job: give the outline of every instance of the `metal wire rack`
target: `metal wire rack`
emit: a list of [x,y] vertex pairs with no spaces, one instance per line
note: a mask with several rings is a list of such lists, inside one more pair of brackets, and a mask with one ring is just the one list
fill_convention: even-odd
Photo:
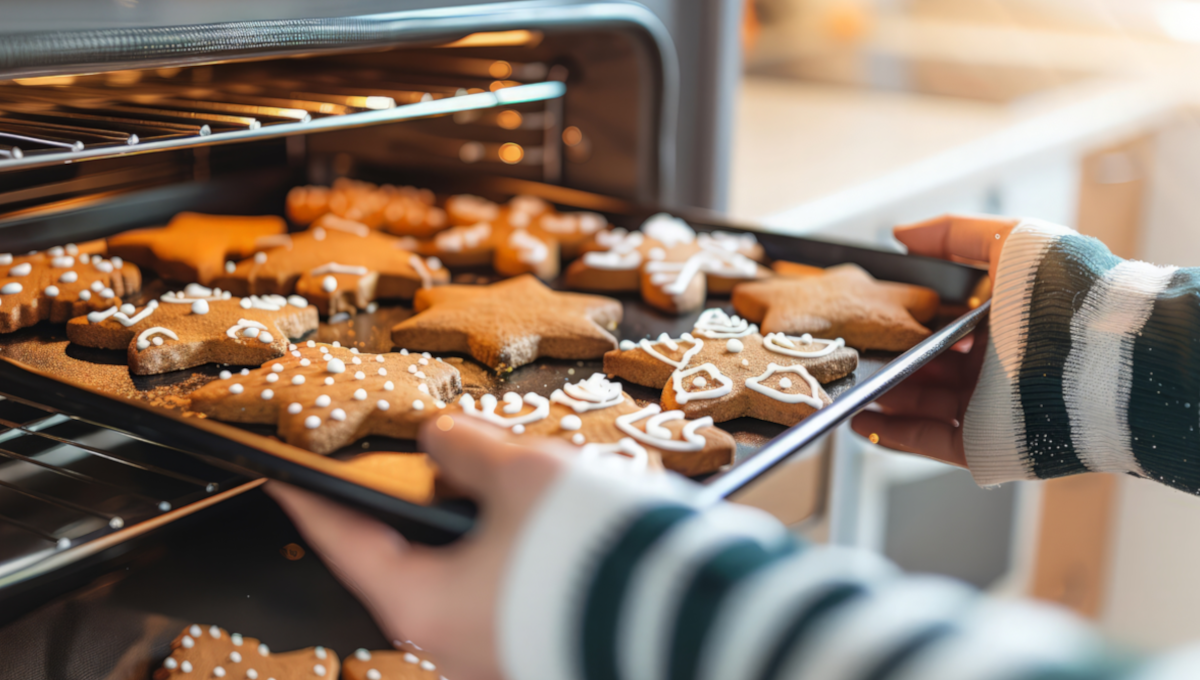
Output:
[[58,567],[259,485],[260,481],[216,466],[186,451],[148,442],[111,427],[100,425],[0,391],[0,587]]
[[[461,85],[442,82],[401,82],[389,74],[360,69],[315,69],[307,73],[295,67],[272,73],[253,72],[236,77],[195,82],[174,74],[169,78],[149,72],[128,83],[102,75],[45,81],[18,81],[0,84],[0,170],[50,165],[152,151],[246,141],[343,129],[559,99],[565,94],[565,86],[542,64],[513,64],[491,60],[442,59]],[[493,116],[471,118],[474,124],[507,126]],[[552,80],[530,83],[511,79],[515,76],[550,76]],[[416,76],[415,81],[447,79]]]

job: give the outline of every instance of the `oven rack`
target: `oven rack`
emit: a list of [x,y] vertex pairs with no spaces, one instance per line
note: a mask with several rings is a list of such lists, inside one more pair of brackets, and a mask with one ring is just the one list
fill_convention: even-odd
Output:
[[563,82],[556,80],[525,84],[514,81],[493,81],[494,90],[429,84],[367,85],[334,85],[322,80],[300,81],[286,80],[250,88],[238,83],[215,82],[207,84],[156,82],[129,88],[0,84],[0,170],[40,167],[127,155],[332,131],[559,99],[567,92]]
[[218,467],[189,452],[155,443],[0,391],[0,589],[78,560],[262,484],[261,480]]

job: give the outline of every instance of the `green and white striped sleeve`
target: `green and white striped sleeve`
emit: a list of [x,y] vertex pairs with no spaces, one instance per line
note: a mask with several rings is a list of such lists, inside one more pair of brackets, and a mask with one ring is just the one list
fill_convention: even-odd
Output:
[[1006,242],[998,269],[991,315],[991,334],[983,369],[964,422],[964,443],[969,467],[978,483],[986,485],[1021,479],[1043,479],[1090,471],[1126,473],[1158,481],[1194,494],[1200,489],[1200,270],[1165,267],[1115,257],[1101,242],[1061,227],[1031,220],[1021,223]]
[[805,545],[765,513],[729,504],[700,509],[693,500],[694,486],[666,475],[651,481],[630,480],[577,463],[549,491],[524,529],[503,579],[497,625],[502,667],[509,680],[1025,680],[1177,680],[1200,677],[1200,653],[1194,652],[1147,662],[1115,653],[1084,624],[1058,608],[1038,604],[994,600],[945,577],[908,577],[878,556],[850,549]]

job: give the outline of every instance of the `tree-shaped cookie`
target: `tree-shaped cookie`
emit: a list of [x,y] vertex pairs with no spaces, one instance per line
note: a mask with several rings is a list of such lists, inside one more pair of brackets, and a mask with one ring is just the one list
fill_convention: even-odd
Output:
[[360,648],[344,660],[343,675],[344,680],[439,680],[443,677],[433,659],[423,650],[410,642],[398,644],[398,649],[380,650],[368,650]]
[[171,642],[171,652],[154,674],[154,680],[193,680],[219,678],[230,680],[336,680],[339,676],[339,658],[333,650],[321,646],[286,652],[274,651],[257,639],[226,631],[214,625],[192,624]]
[[239,263],[227,263],[227,273],[216,278],[216,285],[237,295],[300,294],[314,304],[322,314],[328,315],[365,308],[370,302],[380,299],[411,299],[417,290],[446,282],[450,275],[436,258],[427,259],[402,248],[400,239],[371,230],[363,224],[326,214],[305,232],[281,236],[274,245]]
[[314,186],[294,187],[287,196],[286,211],[289,220],[298,225],[307,225],[328,213],[398,235],[428,237],[448,226],[445,212],[434,205],[436,199],[431,191],[413,187],[377,186],[367,182],[341,178],[335,180],[332,187]]
[[227,261],[249,257],[273,241],[271,237],[282,235],[287,230],[284,220],[275,216],[242,216],[212,215],[185,212],[177,214],[165,227],[133,230],[108,238],[109,253],[156,272],[164,278],[184,282],[196,282],[208,286],[223,272]]
[[852,347],[893,351],[907,350],[931,334],[923,324],[931,320],[937,313],[939,298],[936,292],[919,286],[878,281],[857,265],[845,264],[827,269],[822,275],[796,278],[781,277],[765,281],[741,284],[735,288],[731,299],[739,315],[760,324],[765,333],[809,334],[841,337]]
[[594,240],[594,248],[568,267],[565,278],[568,288],[614,292],[640,290],[645,301],[652,306],[677,315],[702,307],[708,293],[727,294],[736,283],[769,277],[771,272],[755,261],[763,257],[762,249],[753,236],[728,233],[698,234],[683,221],[665,214],[659,214],[647,220],[640,231],[628,232],[621,230],[598,234]]
[[580,447],[583,456],[623,456],[636,469],[667,468],[686,475],[698,475],[714,471],[733,460],[736,444],[729,434],[712,426],[713,420],[707,417],[690,420],[679,410],[665,411],[655,403],[642,407],[623,391],[620,383],[610,381],[602,374],[597,374],[554,391],[548,399],[532,392],[523,396],[511,391],[499,399],[490,394],[476,400],[467,394],[460,398],[452,415],[459,409],[465,414],[507,429],[518,435],[560,437]]
[[662,336],[656,340],[623,341],[620,349],[605,355],[605,372],[640,384],[663,389],[662,404],[667,408],[682,410],[690,419],[710,415],[716,423],[746,416],[792,426],[831,401],[820,384],[817,374],[827,382],[850,374],[857,367],[857,353],[845,347],[841,339],[826,340],[776,334],[760,335],[753,324],[713,308],[703,314],[692,333],[674,339]]
[[127,349],[130,372],[140,375],[158,374],[211,363],[254,365],[286,355],[290,338],[298,338],[317,328],[319,321],[316,309],[299,296],[232,297],[229,293],[192,284],[184,292],[169,292],[139,308],[127,304],[73,318],[67,325],[67,338],[76,345],[104,349]]
[[120,305],[122,297],[139,292],[142,278],[137,267],[117,257],[107,259],[96,251],[104,249],[101,242],[79,245],[70,244],[40,252],[17,255],[0,252],[0,333],[7,333],[47,320],[60,324],[78,315]]
[[419,313],[393,327],[392,338],[396,345],[424,351],[466,353],[497,371],[511,370],[542,357],[565,359],[599,358],[618,345],[610,331],[622,320],[623,308],[618,301],[605,297],[552,291],[533,276],[525,275],[486,286],[451,285],[419,290],[414,300],[414,309]]
[[321,454],[327,454],[370,434],[404,439],[413,438],[421,421],[442,408],[462,390],[459,371],[439,358],[415,353],[360,354],[357,350],[308,341],[277,360],[265,363],[258,369],[237,374],[222,374],[222,378],[192,393],[192,409],[218,420],[242,423],[276,424],[279,437],[293,445]]

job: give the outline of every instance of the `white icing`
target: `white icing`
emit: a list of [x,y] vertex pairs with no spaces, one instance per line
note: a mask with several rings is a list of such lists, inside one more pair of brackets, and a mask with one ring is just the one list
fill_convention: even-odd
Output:
[[54,268],[69,268],[75,266],[75,258],[70,256],[60,256],[51,258],[51,266]]
[[740,234],[721,231],[716,231],[709,234],[700,234],[697,239],[701,247],[710,247],[717,248],[734,253],[743,253],[753,249],[758,243],[755,235],[746,233]]
[[250,327],[242,330],[241,335],[247,338],[257,338],[261,330],[256,327]]
[[701,241],[702,254],[697,256],[703,259],[703,270],[707,273],[728,278],[754,278],[758,271],[758,264],[749,258],[735,252],[731,252],[716,246],[710,241]]
[[7,295],[11,295],[19,293],[23,290],[23,286],[17,282],[10,282],[0,287],[0,294]]
[[695,276],[701,272],[705,258],[698,256],[694,256],[682,263],[674,262],[654,261],[647,263],[645,269],[650,275],[650,282],[654,285],[659,286],[665,292],[672,295],[678,295],[683,294]]
[[635,269],[643,262],[639,247],[643,244],[645,236],[640,232],[627,232],[622,229],[616,229],[611,232],[602,232],[596,236],[596,240],[599,245],[606,247],[606,251],[585,253],[582,258],[584,264],[599,269],[626,271]]
[[156,310],[159,305],[157,300],[151,300],[142,311],[131,317],[126,310],[133,305],[123,305],[118,312],[116,307],[111,307],[100,312],[90,312],[87,317],[90,323],[98,323],[110,317],[126,328],[130,327],[140,322],[148,317]]
[[327,275],[322,279],[321,288],[327,293],[331,293],[337,290],[338,284],[336,279],[331,275]]
[[649,454],[640,444],[630,437],[624,437],[617,442],[612,444],[588,443],[582,447],[581,458],[602,461],[606,464],[612,464],[631,472],[644,472],[649,466]]
[[261,248],[285,247],[290,250],[293,246],[293,242],[291,236],[286,234],[276,234],[259,237],[256,241],[256,247]]
[[524,402],[534,407],[533,411],[527,414],[508,417],[502,416],[496,413],[498,402],[495,396],[488,394],[481,397],[478,409],[473,398],[468,394],[464,394],[459,400],[459,404],[465,413],[492,423],[501,427],[508,428],[518,424],[523,425],[539,421],[545,418],[549,415],[550,400],[533,393],[528,393],[523,398]]
[[136,342],[136,346],[139,351],[146,349],[150,346],[150,338],[154,337],[155,345],[161,345],[161,338],[155,336],[161,335],[177,341],[179,340],[178,336],[172,330],[156,326],[142,331],[138,336]]
[[743,342],[736,338],[730,338],[726,344],[726,351],[730,353],[740,353],[744,348]]
[[[703,449],[706,443],[704,438],[695,432],[699,428],[713,425],[713,419],[707,416],[699,419],[687,422],[680,434],[681,439],[675,439],[673,433],[663,423],[675,420],[685,420],[685,414],[679,410],[663,412],[660,405],[652,404],[636,412],[620,416],[615,421],[616,427],[631,437],[645,444],[661,449],[675,451],[697,451]],[[646,419],[644,431],[632,425]]]
[[330,262],[316,268],[311,271],[311,275],[334,274],[340,274],[365,276],[369,271],[366,267],[360,266],[344,265],[334,262]]
[[13,255],[10,253],[0,253],[0,266],[9,265],[13,262]]
[[696,237],[695,231],[683,220],[665,213],[659,213],[647,219],[640,228],[647,236],[661,242],[668,248],[683,244],[691,243]]
[[268,330],[266,326],[259,322],[245,319],[239,319],[235,325],[227,329],[226,333],[229,338],[237,340],[239,335],[244,333],[248,329],[252,328],[258,331],[264,331]]
[[360,648],[354,651],[354,655],[358,660],[363,661],[369,661],[371,658],[371,654],[366,648]]
[[[846,345],[844,339],[838,338],[834,340],[815,339],[807,333],[801,336],[788,336],[782,333],[769,333],[763,339],[763,345],[765,349],[780,354],[800,358],[816,358],[829,355]],[[805,351],[796,348],[798,344],[802,346],[813,346],[816,343],[826,343],[823,348],[813,351]]]
[[[715,398],[730,394],[733,380],[722,374],[716,366],[711,363],[705,363],[691,369],[676,371],[672,376],[676,402],[683,404],[693,400]],[[684,387],[684,379],[703,372],[707,373],[710,378],[718,383],[715,387],[705,390],[687,392]]]
[[692,386],[703,388],[707,385],[707,381],[703,376],[698,376],[692,380]]
[[305,308],[309,305],[307,299],[298,295],[290,295],[285,299],[289,305],[300,308]]
[[114,269],[112,263],[98,258],[93,258],[93,266],[99,271],[103,273],[111,273]]
[[101,298],[106,299],[111,299],[115,296],[115,292],[111,288],[105,287],[99,293]]
[[265,264],[267,260],[267,253],[259,251],[254,256],[254,262],[257,264]]
[[562,404],[571,408],[577,413],[608,408],[623,402],[622,386],[620,383],[609,381],[603,373],[595,373],[588,378],[573,384],[569,383],[565,384],[564,388],[554,391],[550,398],[551,402]]
[[758,332],[757,326],[735,315],[731,317],[719,308],[713,308],[704,311],[695,324],[694,334],[714,339],[739,338]]
[[549,256],[549,248],[544,242],[523,230],[514,230],[509,236],[509,245],[518,250],[517,257],[520,262],[531,265],[536,265],[545,261]]
[[[766,372],[759,376],[748,378],[745,383],[748,388],[781,402],[794,404],[799,403],[805,404],[819,410],[824,406],[823,402],[816,396],[819,392],[819,382],[801,365],[795,365],[784,367],[770,363]],[[794,394],[782,392],[760,383],[776,373],[783,373],[785,372],[797,374],[807,382],[810,389],[810,395],[798,393]],[[784,389],[789,388],[781,381],[780,386]]]
[[421,288],[429,288],[433,286],[432,275],[419,255],[410,255],[409,262],[410,265],[421,279]]
[[78,280],[78,276],[77,272],[73,271],[69,271],[64,273],[59,277],[58,281],[61,283],[73,283]]
[[94,292],[99,292],[104,289],[104,284],[100,281],[95,281],[91,284],[90,289]]
[[560,429],[568,431],[575,431],[581,429],[582,425],[582,420],[576,415],[570,414],[562,417],[560,420]]
[[482,222],[469,227],[457,227],[438,233],[435,237],[435,246],[440,250],[446,252],[457,252],[478,247],[491,236],[492,228],[490,224]]
[[224,268],[227,273],[234,273],[236,269],[236,264],[232,261],[226,261]]
[[781,389],[790,389],[792,385],[792,381],[790,379],[785,377],[786,378],[781,378],[779,384]]
[[[646,339],[642,339],[638,344],[647,354],[677,369],[681,369],[687,366],[691,359],[702,350],[704,343],[685,332],[679,339],[672,339],[664,333],[653,343]],[[693,344],[679,360],[673,360],[658,352],[652,345],[659,344],[665,344],[669,350],[675,351],[679,349],[678,342],[689,342]]]
[[29,275],[32,270],[32,264],[29,262],[24,262],[10,268],[8,275],[12,277],[21,277]]
[[630,340],[622,340],[619,344],[619,348],[623,351],[627,351],[635,349],[637,346],[637,344]]
[[432,671],[436,669],[436,667],[431,661],[425,660],[420,663],[420,667],[424,670],[428,671]]

